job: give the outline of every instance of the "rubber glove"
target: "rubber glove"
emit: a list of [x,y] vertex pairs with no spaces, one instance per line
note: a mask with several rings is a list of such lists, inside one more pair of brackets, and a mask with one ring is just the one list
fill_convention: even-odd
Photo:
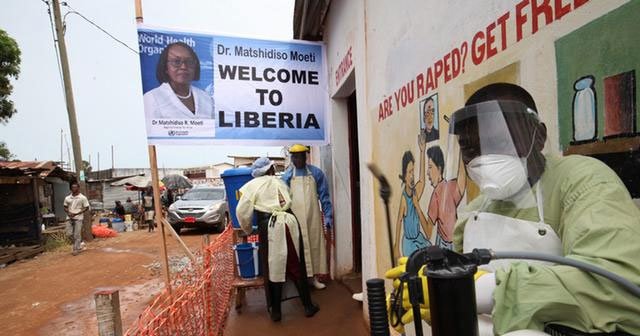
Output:
[[[392,307],[391,296],[390,294],[387,299],[387,307],[390,325],[398,332],[403,333],[405,324],[411,323],[414,319],[412,307],[409,299],[408,284],[404,283],[401,293],[399,290],[401,283],[400,277],[406,272],[406,264],[409,257],[403,257],[398,260],[398,266],[389,270],[385,273],[385,277],[393,280],[394,293],[401,294],[402,303],[400,307]],[[476,282],[476,293],[479,313],[490,313],[493,306],[493,289],[495,289],[495,274],[486,272],[487,271],[479,270],[473,275]],[[428,284],[427,277],[424,275],[425,265],[417,272],[420,276],[424,300],[420,304],[420,310],[421,318],[430,324],[430,310],[428,292]],[[486,290],[486,284],[494,286]],[[397,320],[400,313],[400,321]],[[481,288],[477,288],[480,284]]]
[[482,270],[478,270],[474,276],[476,297],[477,311],[480,314],[490,314],[494,305],[493,293],[494,293],[496,286],[495,273],[490,273]]
[[[388,307],[389,321],[392,327],[398,331],[404,330],[404,324],[413,322],[413,312],[409,297],[408,283],[401,284],[400,278],[406,271],[406,264],[409,257],[403,257],[398,259],[398,265],[385,273],[385,277],[393,280],[395,300],[401,300],[401,304],[392,305],[391,294],[388,299]],[[424,274],[425,265],[418,272],[421,282],[423,296],[423,300],[420,305],[421,318],[429,323],[430,319],[428,288],[427,278]],[[400,321],[397,320],[400,315]]]

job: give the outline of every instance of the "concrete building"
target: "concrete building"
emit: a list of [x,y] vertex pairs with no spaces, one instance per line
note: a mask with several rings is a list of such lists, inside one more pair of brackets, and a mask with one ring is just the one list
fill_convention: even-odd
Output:
[[[439,138],[427,145],[447,148],[448,117],[477,89],[492,82],[510,82],[524,87],[536,99],[539,115],[549,131],[545,152],[561,155],[576,153],[593,156],[605,162],[617,172],[635,199],[640,198],[640,111],[637,98],[640,90],[635,75],[640,67],[640,45],[638,41],[640,2],[624,0],[598,1],[530,1],[526,0],[453,2],[447,1],[408,1],[404,2],[328,0],[322,1],[297,0],[295,5],[294,38],[325,42],[329,84],[328,90],[331,127],[330,145],[312,148],[313,162],[326,172],[331,181],[335,218],[334,277],[362,269],[362,280],[382,275],[391,265],[388,241],[389,234],[386,224],[384,206],[377,193],[378,184],[365,166],[370,162],[377,164],[392,185],[390,212],[394,231],[401,196],[399,177],[403,152],[412,151],[417,159],[422,107],[428,97],[435,101],[435,125],[439,130]],[[588,108],[577,109],[574,100],[582,93],[595,96]],[[419,206],[427,210],[433,188],[428,183]],[[477,193],[471,185],[458,209]]]
[[215,185],[223,185],[222,180],[220,176],[226,169],[234,168],[234,165],[226,162],[218,163],[218,164],[200,167],[185,168],[183,171],[184,176],[190,179],[194,185],[206,184]]
[[[229,158],[233,159],[233,167],[237,168],[238,167],[250,167],[254,161],[261,156],[239,155],[228,155]],[[275,166],[276,172],[280,172],[284,171],[287,166],[288,162],[287,163],[287,158],[279,156],[268,156],[269,159],[275,162]]]

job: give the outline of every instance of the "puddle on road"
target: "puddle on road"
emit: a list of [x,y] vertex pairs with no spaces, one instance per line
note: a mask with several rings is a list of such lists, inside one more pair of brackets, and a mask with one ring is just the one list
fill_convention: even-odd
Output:
[[[40,335],[54,335],[76,336],[93,335],[97,334],[97,324],[94,298],[92,294],[79,300],[64,303],[60,305],[61,315],[51,321],[40,329]],[[160,279],[153,279],[143,283],[122,287],[100,287],[93,289],[93,293],[103,290],[108,290],[119,289],[119,295],[121,315],[123,324],[123,331],[128,329],[138,316],[156,295],[161,291],[164,286]]]

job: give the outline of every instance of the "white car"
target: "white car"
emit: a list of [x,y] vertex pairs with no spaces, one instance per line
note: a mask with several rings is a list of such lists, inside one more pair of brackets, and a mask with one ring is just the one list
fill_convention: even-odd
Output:
[[169,222],[178,234],[183,227],[211,227],[219,232],[223,231],[229,220],[229,213],[225,190],[223,187],[198,187],[188,191],[178,200],[169,206],[168,211]]

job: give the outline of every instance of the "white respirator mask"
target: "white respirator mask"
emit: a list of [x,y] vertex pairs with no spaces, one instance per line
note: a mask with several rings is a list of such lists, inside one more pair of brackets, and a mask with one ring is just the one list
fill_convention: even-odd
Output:
[[481,155],[471,160],[467,166],[467,171],[469,176],[479,187],[481,192],[489,198],[493,200],[507,200],[519,192],[528,181],[527,164],[528,158],[532,151],[535,140],[537,129],[534,130],[530,147],[526,156],[522,158],[510,155],[498,154],[489,154]]
[[489,198],[493,200],[506,200],[520,191],[527,181],[526,158],[520,158],[508,155],[496,154],[489,154],[479,156],[470,161],[466,168],[469,176],[479,187],[481,192]]

